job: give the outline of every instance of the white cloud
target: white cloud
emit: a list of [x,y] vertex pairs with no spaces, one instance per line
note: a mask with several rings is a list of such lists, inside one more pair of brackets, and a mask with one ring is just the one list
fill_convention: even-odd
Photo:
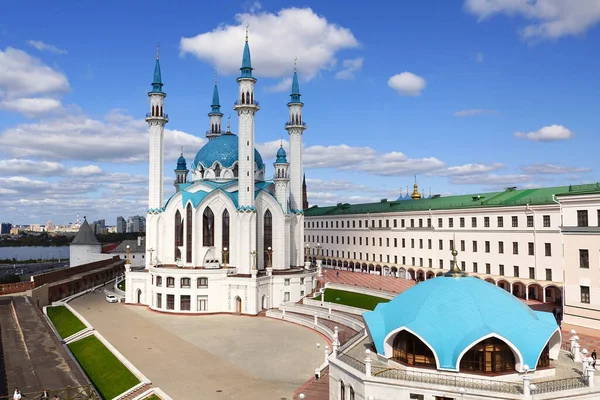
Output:
[[426,83],[424,79],[410,72],[403,72],[393,76],[388,80],[388,86],[393,89],[397,91],[400,95],[409,96],[419,96],[422,90],[426,87]]
[[284,78],[281,78],[277,84],[270,86],[265,87],[266,92],[284,92],[288,91],[291,92],[292,80],[292,78],[288,77]]
[[363,65],[363,58],[357,58],[353,59],[349,59],[343,60],[342,65],[343,69],[337,72],[335,76],[336,80],[337,79],[349,80],[354,78],[355,73],[361,69]]
[[447,168],[447,169],[435,172],[434,175],[441,176],[460,176],[487,173],[501,169],[505,167],[503,163],[493,163],[489,165],[479,164],[467,164],[460,166],[455,166]]
[[517,183],[528,182],[531,180],[531,175],[525,174],[511,174],[507,175],[487,174],[477,174],[475,175],[454,176],[449,182],[452,184],[481,185],[497,185],[516,186]]
[[16,112],[18,112],[30,118],[37,118],[52,113],[59,112],[63,110],[62,104],[60,100],[49,98],[16,98],[18,99],[4,100],[0,101],[0,109]]
[[287,140],[279,139],[281,140],[276,140],[267,142],[259,143],[255,143],[255,147],[260,154],[264,160],[270,159],[274,159],[278,150],[282,145],[288,156],[288,162],[289,160],[289,144]]
[[536,131],[526,133],[520,132],[515,132],[514,135],[515,137],[528,139],[533,141],[546,142],[565,140],[571,139],[574,135],[574,132],[570,131],[569,129],[562,125],[551,125],[543,127]]
[[[116,111],[111,111],[104,120],[96,120],[84,115],[66,116],[59,119],[51,119],[29,124],[21,124],[0,133],[0,147],[4,153],[14,157],[34,157],[46,160],[77,160],[103,162],[145,162],[149,156],[145,143],[148,143],[148,127],[145,121],[133,118]],[[184,153],[192,149],[195,153],[207,140],[180,131],[165,129],[165,161],[176,160],[180,154],[180,147],[184,145]]]
[[590,168],[580,167],[574,167],[555,165],[547,163],[537,163],[528,165],[521,167],[522,171],[529,174],[559,174],[582,173],[589,172],[592,170]]
[[505,14],[509,16],[517,15],[532,22],[521,30],[522,37],[527,40],[533,40],[547,38],[558,38],[563,36],[580,34],[596,25],[600,19],[600,2],[595,0],[539,0],[535,1],[529,0],[465,0],[464,6],[467,11],[478,16],[480,21],[497,14]]
[[484,53],[478,52],[480,53],[476,53],[475,58],[476,63],[481,63],[483,62],[485,57]]
[[317,15],[311,8],[285,8],[276,13],[260,12],[254,7],[254,12],[237,14],[235,18],[237,25],[221,25],[211,31],[192,37],[183,37],[180,42],[181,54],[191,53],[200,59],[207,62],[223,74],[239,74],[244,43],[245,25],[249,24],[249,39],[255,76],[277,78],[291,76],[294,58],[298,57],[298,67],[303,79],[309,80],[316,76],[320,71],[332,68],[336,62],[336,53],[340,50],[358,47],[359,43],[350,30],[329,22],[325,17]]
[[495,114],[499,114],[499,112],[495,110],[489,109],[465,109],[454,113],[454,116],[461,117],[468,117],[476,115],[484,115]]
[[337,191],[343,191],[364,190],[368,188],[363,185],[356,184],[356,183],[344,180],[333,179],[326,181],[319,179],[306,179],[306,183],[307,187],[314,191],[332,190]]
[[358,171],[380,176],[395,176],[408,175],[418,173],[430,172],[444,167],[444,163],[436,158],[432,157],[413,159],[409,158],[401,152],[396,152],[380,153],[369,147],[353,147],[344,144],[335,146],[312,146],[304,149],[303,160],[305,168],[333,168],[344,171]]
[[5,89],[5,97],[10,98],[21,97],[36,94],[52,94],[68,92],[70,88],[69,83],[65,75],[45,65],[38,59],[21,50],[16,49],[8,46],[5,51],[0,50],[0,86]]
[[99,167],[95,165],[87,165],[89,166],[77,167],[73,167],[69,169],[69,174],[71,175],[80,176],[84,176],[99,175],[104,173],[104,171]]
[[41,41],[31,40],[30,39],[27,43],[31,46],[35,48],[40,51],[48,51],[57,54],[64,55],[62,54],[67,54],[67,50],[58,48],[57,46],[51,44],[47,44]]

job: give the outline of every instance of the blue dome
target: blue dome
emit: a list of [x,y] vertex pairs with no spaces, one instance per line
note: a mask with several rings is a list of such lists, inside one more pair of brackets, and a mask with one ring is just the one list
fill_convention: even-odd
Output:
[[[233,134],[224,134],[211,140],[198,151],[194,161],[194,165],[196,169],[199,164],[206,168],[211,168],[216,160],[223,166],[221,167],[231,168],[238,159],[238,136]],[[254,153],[254,158],[258,169],[262,169],[264,164],[261,156],[255,148]]]
[[286,152],[282,147],[279,148],[276,154],[276,163],[287,163],[287,157]]
[[186,164],[187,164],[185,159],[182,154],[178,159],[177,164],[176,170],[186,170]]
[[396,297],[388,303],[381,303],[371,312],[365,312],[363,316],[378,353],[385,354],[392,344],[394,335],[389,335],[405,328],[425,342],[432,350],[436,359],[437,367],[441,369],[458,370],[460,355],[475,344],[491,335],[503,340],[516,351],[516,362],[528,365],[534,370],[541,352],[554,334],[558,335],[558,344],[560,344],[560,330],[552,314],[534,311],[524,303],[506,291],[487,282],[473,277],[451,277],[441,276],[424,281]]

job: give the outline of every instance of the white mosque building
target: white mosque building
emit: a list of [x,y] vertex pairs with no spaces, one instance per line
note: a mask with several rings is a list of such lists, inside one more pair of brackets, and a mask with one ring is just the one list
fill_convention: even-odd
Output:
[[191,179],[184,155],[179,158],[175,172],[175,192],[165,203],[163,196],[164,127],[169,120],[165,108],[165,96],[157,52],[152,89],[148,94],[150,98],[150,112],[145,116],[150,128],[149,191],[146,237],[146,264],[143,272],[126,269],[126,302],[143,304],[155,311],[192,314],[225,312],[255,314],[264,309],[279,306],[282,302],[297,301],[315,289],[316,275],[304,261],[304,223],[302,189],[303,170],[302,161],[302,135],[307,126],[302,119],[302,109],[297,74],[294,69],[291,99],[288,103],[289,120],[285,125],[289,135],[289,162],[284,148],[278,150],[272,180],[266,180],[267,172],[262,157],[255,148],[255,114],[260,109],[255,97],[255,82],[247,36],[238,80],[239,92],[234,108],[238,115],[238,135],[231,133],[229,124],[223,133],[218,88],[215,82],[207,135],[208,143],[199,150],[191,166]]

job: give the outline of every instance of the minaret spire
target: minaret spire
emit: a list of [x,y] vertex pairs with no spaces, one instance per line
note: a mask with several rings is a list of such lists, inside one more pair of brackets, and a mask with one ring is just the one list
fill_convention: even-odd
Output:
[[289,135],[290,169],[290,211],[294,214],[291,224],[291,242],[290,265],[294,267],[302,267],[304,263],[304,217],[303,212],[304,208],[303,189],[302,136],[306,126],[303,120],[302,114],[303,104],[300,99],[300,94],[296,64],[297,60],[295,58],[290,101],[288,104],[289,119],[284,126]]
[[222,134],[221,127],[222,117],[223,115],[220,110],[220,105],[218,89],[217,82],[217,72],[215,71],[214,77],[214,81],[213,96],[211,106],[211,112],[208,114],[209,118],[209,129],[206,133],[207,140],[211,140],[221,135]]

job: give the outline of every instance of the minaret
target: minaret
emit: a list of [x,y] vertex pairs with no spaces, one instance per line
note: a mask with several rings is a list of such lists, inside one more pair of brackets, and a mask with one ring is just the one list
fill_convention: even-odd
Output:
[[246,27],[246,40],[244,50],[240,77],[237,80],[239,87],[239,97],[235,104],[234,109],[238,114],[238,151],[239,181],[238,206],[254,209],[254,195],[255,181],[254,168],[255,164],[254,155],[254,115],[259,109],[258,104],[254,100],[254,87],[256,80],[252,75],[251,59],[248,41],[248,31]]
[[284,213],[288,213],[288,193],[289,177],[288,172],[289,164],[287,160],[287,155],[281,144],[279,151],[277,151],[277,156],[274,164],[274,170],[275,196],[278,201],[281,205]]
[[300,99],[301,96],[299,88],[298,79],[295,60],[291,95],[291,99],[288,104],[289,114],[289,120],[286,124],[286,129],[289,135],[290,151],[290,204],[291,212],[296,215],[292,220],[291,225],[291,240],[290,265],[293,267],[300,267],[304,265],[304,224],[303,209],[302,186],[303,171],[302,156],[302,135],[307,125],[303,122],[302,113],[303,104]]
[[165,125],[168,121],[168,115],[164,113],[163,107],[166,94],[162,89],[163,84],[161,78],[161,73],[159,61],[159,47],[157,44],[156,59],[152,89],[148,94],[150,98],[150,112],[146,114],[146,121],[149,125],[150,130],[149,151],[149,191],[148,210],[159,210],[163,205],[163,176],[164,168],[163,164],[164,150],[164,129]]
[[181,154],[177,162],[177,166],[174,171],[176,176],[174,183],[177,193],[180,189],[180,184],[187,183],[187,176],[189,171],[186,166],[187,164],[185,159],[183,155],[183,148],[182,146]]
[[217,83],[217,76],[215,72],[214,88],[213,91],[213,97],[211,107],[211,111],[208,115],[209,117],[210,125],[209,129],[206,134],[207,139],[211,140],[221,135],[221,123],[223,114],[220,111],[219,97]]
[[254,100],[254,87],[256,80],[252,75],[251,57],[248,42],[248,27],[246,27],[246,38],[240,76],[237,80],[239,87],[239,95],[234,107],[238,114],[238,216],[239,230],[237,251],[239,256],[238,273],[256,275],[256,257],[259,250],[257,240],[257,220],[256,209],[254,204],[255,184],[254,133],[254,115],[259,109],[258,104]]
[[303,174],[302,188],[303,208],[305,210],[309,208],[309,205],[307,197],[307,187],[306,185],[305,174]]

